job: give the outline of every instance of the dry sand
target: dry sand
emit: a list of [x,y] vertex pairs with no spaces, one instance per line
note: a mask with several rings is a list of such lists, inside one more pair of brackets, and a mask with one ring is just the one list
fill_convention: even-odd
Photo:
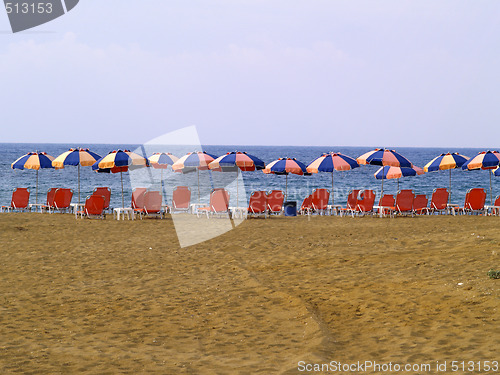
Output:
[[171,220],[116,221],[80,220],[65,214],[0,214],[0,373],[95,374],[138,373],[178,374],[298,374],[298,361],[322,363],[334,360],[346,362],[371,360],[381,363],[434,363],[438,360],[476,361],[499,360],[500,330],[498,320],[500,280],[489,279],[486,274],[490,268],[500,269],[500,219],[496,217],[428,217],[387,219],[371,218],[303,217],[248,220],[230,232],[204,243],[180,249]]

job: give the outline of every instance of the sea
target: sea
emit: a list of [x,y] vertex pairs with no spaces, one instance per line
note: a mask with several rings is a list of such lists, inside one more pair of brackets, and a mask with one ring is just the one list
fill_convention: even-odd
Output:
[[[174,186],[188,185],[192,192],[192,202],[206,203],[212,188],[226,188],[230,193],[232,206],[245,206],[252,191],[279,189],[287,191],[287,199],[299,203],[316,188],[325,188],[332,189],[332,173],[318,173],[311,176],[285,175],[268,175],[260,171],[235,173],[229,172],[202,171],[184,174],[172,172],[171,168],[163,170],[145,168],[123,173],[96,173],[89,167],[80,167],[80,198],[78,198],[78,167],[68,166],[61,170],[41,169],[38,174],[38,193],[36,197],[36,170],[11,170],[11,163],[24,154],[35,151],[43,151],[55,157],[73,147],[87,148],[103,157],[111,151],[128,149],[150,157],[145,148],[135,144],[46,144],[0,143],[0,205],[9,205],[13,189],[17,187],[26,187],[30,189],[30,203],[45,203],[48,189],[54,187],[72,188],[74,192],[73,203],[84,202],[86,196],[90,195],[95,187],[107,186],[112,192],[111,207],[130,206],[132,189],[139,187],[146,187],[153,190],[162,190],[165,203],[170,204]],[[244,151],[261,159],[267,164],[281,157],[293,157],[307,165],[323,153],[332,151],[341,153],[355,158],[376,147],[353,147],[331,146],[322,147],[300,146],[263,146],[207,145],[201,147],[203,151],[219,156],[231,151]],[[346,171],[333,172],[334,203],[345,205],[349,191],[353,189],[373,189],[379,198],[382,190],[382,181],[375,179],[374,174],[380,167],[368,165]],[[411,189],[417,194],[426,194],[429,198],[435,188],[442,187],[448,188],[450,183],[450,171],[437,171],[418,176],[383,181],[383,191],[387,194],[395,194],[398,189]],[[467,190],[474,187],[484,188],[488,193],[487,203],[490,198],[490,178],[488,170],[465,171],[455,168],[451,173],[452,192],[451,203],[463,204]],[[470,158],[484,150],[472,148],[414,148],[402,147],[395,150],[406,157],[415,165],[421,167],[443,152],[457,152]],[[500,193],[500,179],[492,176],[492,198]],[[179,158],[185,154],[174,154],[176,150],[165,149],[156,151],[171,152]]]

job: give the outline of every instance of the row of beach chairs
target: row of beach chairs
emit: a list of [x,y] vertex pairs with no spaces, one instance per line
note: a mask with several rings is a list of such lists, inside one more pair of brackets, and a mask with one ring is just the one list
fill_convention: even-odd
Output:
[[331,207],[330,212],[335,211],[340,215],[347,214],[356,215],[377,214],[381,216],[410,215],[435,214],[487,214],[489,208],[492,215],[500,215],[500,195],[496,199],[492,207],[485,206],[486,196],[486,191],[481,188],[475,188],[471,189],[467,192],[463,206],[448,204],[449,193],[447,189],[443,188],[438,188],[433,191],[430,204],[425,194],[416,194],[410,189],[401,190],[395,195],[385,194],[380,198],[378,206],[375,206],[375,199],[376,193],[372,190],[351,190],[348,195],[347,204],[345,208],[334,206],[328,206],[329,197],[329,193],[327,189],[317,189],[309,196],[305,198],[299,211],[303,214],[319,213],[320,214],[328,212],[328,208]]
[[48,191],[46,203],[37,205],[29,204],[30,193],[28,188],[16,188],[12,195],[11,201],[9,206],[2,206],[2,211],[6,212],[15,211],[31,211],[34,207],[38,208],[42,211],[51,212],[68,212],[73,195],[73,190],[64,188],[53,188]]
[[[381,216],[436,214],[485,214],[500,215],[500,196],[497,197],[493,206],[485,206],[486,196],[485,190],[480,188],[471,189],[467,192],[463,206],[448,204],[449,192],[444,187],[433,190],[430,203],[424,194],[415,194],[409,189],[399,191],[396,195],[384,194],[375,206],[376,193],[372,190],[351,190],[348,195],[346,207],[329,205],[330,193],[329,189],[317,189],[303,200],[298,213],[306,215],[317,214],[321,215],[330,214],[360,216],[377,214]],[[161,192],[138,188],[134,189],[131,199],[131,210],[140,217],[151,216],[162,217],[164,213],[192,212],[191,192],[188,186],[177,186],[173,192],[171,205],[163,204]],[[26,188],[16,188],[13,193],[10,206],[2,206],[2,211],[28,211],[35,206],[42,212],[71,212],[72,189],[53,188],[48,191],[46,203],[38,205],[29,205],[30,191]],[[273,190],[269,191],[255,191],[251,194],[248,207],[245,213],[250,216],[267,216],[282,214],[285,196],[282,190]],[[74,213],[81,217],[97,217],[104,218],[104,213],[110,209],[111,190],[107,187],[98,187],[87,197],[83,209]],[[229,205],[230,195],[225,189],[214,189],[210,195],[210,203],[206,206],[198,206],[194,212],[199,216],[205,215],[209,217],[230,215]]]
[[[31,211],[34,209],[49,213],[58,212],[71,212],[72,208],[71,203],[73,196],[73,190],[65,188],[52,188],[48,190],[45,203],[41,204],[29,204],[30,192],[28,188],[16,188],[12,195],[11,201],[9,206],[2,206],[1,208],[3,212],[19,211]],[[94,189],[93,194],[86,199],[86,203],[84,207],[87,206],[93,211],[100,210],[99,212],[109,209],[111,194],[111,190],[106,187],[99,187]]]

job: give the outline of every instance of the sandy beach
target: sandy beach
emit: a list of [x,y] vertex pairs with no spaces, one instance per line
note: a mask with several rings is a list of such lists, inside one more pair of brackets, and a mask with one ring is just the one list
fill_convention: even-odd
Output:
[[398,218],[280,217],[247,220],[230,232],[204,243],[180,249],[171,219],[124,221],[76,220],[71,214],[0,214],[0,311],[0,373],[87,374],[147,373],[170,374],[277,374],[310,373],[298,371],[299,360],[308,363],[374,361],[381,363],[435,363],[439,361],[498,361],[500,281],[487,278],[488,269],[500,269],[500,237],[498,217],[436,217]]

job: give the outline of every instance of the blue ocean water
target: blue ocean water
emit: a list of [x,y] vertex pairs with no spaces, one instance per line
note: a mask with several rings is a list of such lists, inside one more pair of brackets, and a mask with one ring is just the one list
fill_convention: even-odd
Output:
[[[35,203],[36,172],[32,170],[12,170],[10,166],[17,158],[30,151],[44,151],[55,157],[73,147],[88,148],[104,157],[111,150],[122,149],[135,150],[140,145],[86,144],[75,145],[67,144],[0,144],[0,204],[5,205],[9,203],[12,191],[15,187],[29,187],[31,192],[31,203]],[[230,151],[245,151],[258,157],[268,163],[280,157],[294,157],[307,165],[324,152],[335,151],[355,158],[375,147],[348,147],[254,146],[220,146],[204,145],[203,150],[218,156]],[[153,187],[160,189],[160,171],[149,168],[138,178],[130,178],[128,173],[109,174],[93,172],[90,167],[81,167],[81,202],[98,186],[109,186],[112,191],[112,206],[117,207],[122,205],[121,188],[121,177],[123,177],[125,206],[129,206],[132,187],[147,186],[153,181]],[[184,185],[190,186],[193,192],[192,200],[196,202],[199,176],[201,188],[201,201],[206,201],[208,192],[214,187],[226,187],[230,190],[232,203],[236,206],[236,194],[238,194],[239,205],[244,205],[242,181],[235,185],[236,173],[206,172],[184,174],[174,173],[168,170],[163,173],[165,199],[170,203],[173,186]],[[362,166],[353,170],[334,173],[334,194],[335,203],[345,205],[349,190],[355,188],[373,189],[380,198],[381,182],[373,177],[378,166]],[[39,171],[38,203],[45,202],[47,190],[51,187],[71,187],[75,193],[73,202],[78,202],[77,167],[68,166],[61,170],[44,169]],[[488,191],[489,202],[489,171],[464,171],[457,169],[452,171],[452,203],[463,203],[467,189],[474,187],[482,187]],[[300,201],[315,188],[324,187],[331,189],[331,173],[320,173],[310,176],[288,175],[288,199]],[[440,171],[413,177],[406,177],[399,180],[399,189],[413,189],[415,193],[431,195],[435,187],[449,187],[449,171]],[[482,149],[460,148],[453,149],[439,148],[397,148],[398,152],[405,156],[416,165],[422,167],[429,161],[443,152],[456,152],[471,157],[475,156]],[[259,171],[241,173],[247,195],[253,190],[285,189],[286,176],[266,175]],[[384,193],[397,193],[397,180],[384,180]],[[500,193],[500,178],[492,177],[493,198]],[[169,152],[176,153],[171,150],[163,150]]]

